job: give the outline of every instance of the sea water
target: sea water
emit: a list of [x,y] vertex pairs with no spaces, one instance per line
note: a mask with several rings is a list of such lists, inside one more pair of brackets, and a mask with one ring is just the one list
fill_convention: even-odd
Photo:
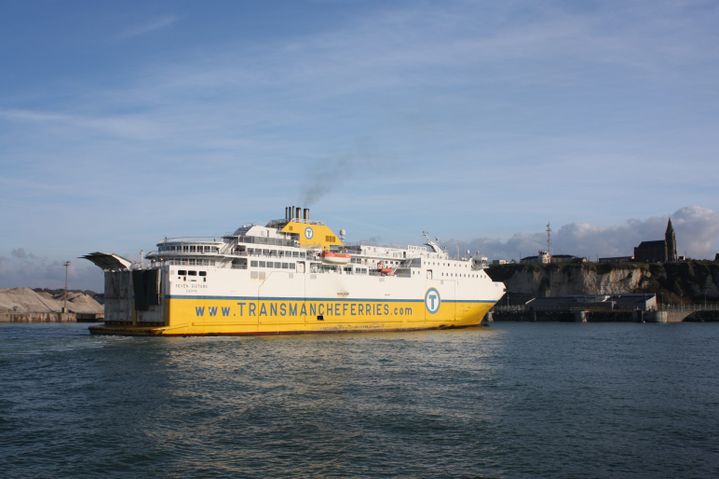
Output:
[[719,477],[719,324],[632,324],[496,323],[491,328],[405,333],[314,335],[263,337],[203,337],[157,338],[89,336],[86,324],[0,325],[0,477],[646,477]]

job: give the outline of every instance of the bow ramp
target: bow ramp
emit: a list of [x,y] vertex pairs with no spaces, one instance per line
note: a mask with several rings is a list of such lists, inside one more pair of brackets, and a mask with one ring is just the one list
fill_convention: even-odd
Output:
[[90,261],[104,271],[114,271],[129,270],[131,265],[130,261],[114,253],[94,252],[81,257]]

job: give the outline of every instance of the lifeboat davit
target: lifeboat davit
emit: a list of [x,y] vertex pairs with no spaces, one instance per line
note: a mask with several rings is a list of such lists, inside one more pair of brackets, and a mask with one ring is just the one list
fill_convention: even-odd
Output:
[[391,276],[395,274],[395,269],[384,265],[384,262],[380,261],[377,265],[377,271],[378,271],[383,275]]
[[345,264],[351,262],[351,255],[347,253],[328,251],[323,251],[321,254],[322,261],[326,263],[335,264]]

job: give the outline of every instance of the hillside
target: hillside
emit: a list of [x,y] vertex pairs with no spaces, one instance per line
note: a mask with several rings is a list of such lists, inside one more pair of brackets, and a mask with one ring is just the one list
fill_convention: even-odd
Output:
[[495,281],[502,281],[506,284],[511,302],[518,302],[530,297],[556,296],[590,294],[656,293],[660,302],[672,304],[714,302],[719,301],[719,263],[707,261],[691,261],[663,264],[655,263],[596,263],[538,264],[517,264],[493,266],[486,271]]

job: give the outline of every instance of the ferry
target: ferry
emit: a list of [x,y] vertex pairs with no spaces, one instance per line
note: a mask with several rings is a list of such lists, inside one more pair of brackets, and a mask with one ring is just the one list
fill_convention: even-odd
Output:
[[338,236],[328,225],[311,220],[309,208],[287,206],[283,219],[261,224],[244,225],[229,235],[217,238],[165,238],[137,264],[114,253],[95,252],[82,256],[104,270],[105,320],[103,324],[89,327],[92,334],[181,336],[192,335],[237,335],[401,331],[468,327],[480,325],[486,314],[505,292],[504,283],[491,281],[480,258],[451,258],[438,242],[426,235],[425,244],[396,247],[345,243],[343,229]]

